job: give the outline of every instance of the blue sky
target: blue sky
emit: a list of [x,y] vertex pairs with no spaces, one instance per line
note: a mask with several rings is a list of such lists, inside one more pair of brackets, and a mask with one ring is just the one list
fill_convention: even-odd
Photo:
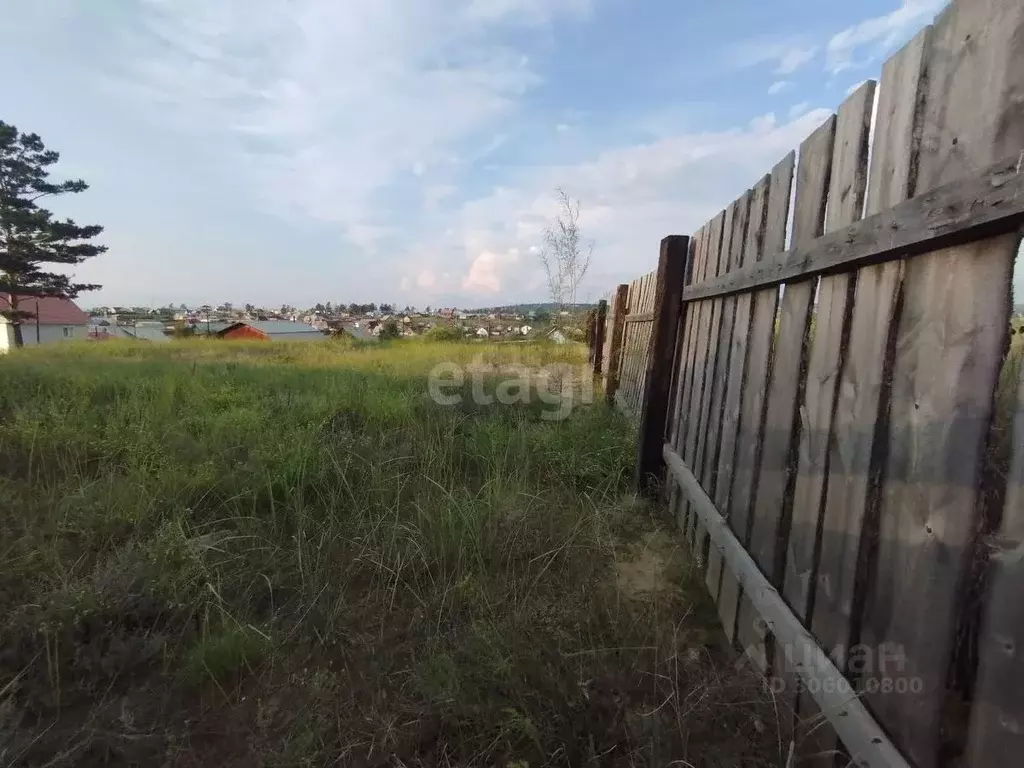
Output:
[[593,298],[653,266],[662,235],[691,232],[764,174],[866,78],[878,76],[883,59],[934,17],[943,0],[870,0],[840,4],[809,0],[723,0],[713,3],[676,0],[113,0],[103,2],[1,0],[8,33],[0,50],[0,66],[23,77],[6,83],[2,119],[35,132],[62,154],[61,173],[85,178],[93,187],[55,210],[104,227],[110,252],[75,270],[78,277],[105,287],[82,298],[83,305],[223,301],[307,305],[319,301],[389,301],[420,306],[474,305],[545,299],[544,281],[535,250],[545,223],[553,214],[556,185],[582,201],[584,233],[595,242],[594,259],[579,299]]

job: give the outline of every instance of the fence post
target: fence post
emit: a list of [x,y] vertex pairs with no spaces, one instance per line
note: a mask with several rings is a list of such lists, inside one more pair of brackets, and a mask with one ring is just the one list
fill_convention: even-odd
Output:
[[595,375],[600,375],[603,359],[603,351],[605,340],[607,305],[607,301],[603,299],[599,301],[596,313],[595,320],[593,364],[593,371]]
[[624,333],[629,284],[620,284],[617,288],[612,310],[612,326],[610,332],[610,343],[608,353],[607,369],[605,375],[605,395],[608,405],[614,405],[614,398],[618,385],[621,356],[620,351]]
[[672,235],[661,240],[658,269],[656,274],[652,329],[647,357],[647,371],[643,396],[638,438],[638,454],[635,480],[638,493],[650,497],[656,494],[665,469],[663,447],[665,443],[673,365],[675,361],[676,339],[681,309],[681,298],[685,282],[689,240],[688,236]]

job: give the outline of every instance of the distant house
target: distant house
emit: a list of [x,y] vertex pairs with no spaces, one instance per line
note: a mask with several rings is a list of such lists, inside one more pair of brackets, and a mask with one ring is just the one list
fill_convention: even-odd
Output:
[[192,324],[194,331],[197,335],[219,335],[224,331],[239,323],[232,323],[221,321],[216,321],[205,319],[194,320]]
[[[25,346],[87,338],[89,327],[89,317],[72,300],[54,297],[21,296],[17,299],[19,311],[33,313],[33,317],[23,319],[21,323],[22,339]],[[14,326],[6,317],[0,317],[0,352],[4,352],[15,346]],[[10,294],[0,293],[0,311],[12,309]]]
[[127,339],[131,337],[124,328],[104,317],[95,316],[89,318],[89,324],[87,334],[87,338],[91,340],[102,341],[114,339]]
[[285,321],[240,321],[231,324],[216,334],[220,338],[235,340],[246,339],[268,341],[309,341],[324,340],[326,335],[307,324]]
[[136,340],[163,343],[171,340],[161,324],[151,323],[140,323],[133,326],[125,326],[121,329],[126,333],[128,337]]
[[352,324],[347,324],[343,326],[343,331],[358,340],[367,341],[375,341],[377,339],[372,330],[365,327],[360,327],[360,323],[356,323]]

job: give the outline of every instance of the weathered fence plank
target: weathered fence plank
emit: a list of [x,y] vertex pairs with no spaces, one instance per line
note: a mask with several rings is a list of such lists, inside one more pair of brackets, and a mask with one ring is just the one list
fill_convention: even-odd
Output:
[[593,372],[595,375],[599,375],[602,369],[606,328],[608,302],[603,299],[599,301],[595,317],[595,330],[594,349]]
[[[959,603],[980,519],[979,488],[994,394],[1008,332],[1009,286],[1019,237],[1013,234],[939,251],[907,262],[896,337],[890,408],[890,425],[880,519],[880,538],[875,580],[866,605],[863,640],[873,647],[898,648],[903,664],[898,676],[921,685],[883,687],[866,698],[899,745],[922,768],[936,766],[940,742],[940,725]],[[918,171],[918,188],[927,189],[976,170],[1024,144],[1024,120],[1017,90],[1024,72],[1024,7],[1016,0],[958,0],[936,20],[926,64],[928,89],[923,114],[923,144]],[[876,670],[872,678],[882,684],[892,671]]]
[[[781,584],[782,543],[788,532],[788,520],[798,424],[798,406],[804,384],[807,336],[816,281],[787,284],[780,302],[777,336],[772,361],[759,481],[754,509],[750,542],[751,554],[774,584]],[[821,236],[825,217],[826,196],[831,174],[836,119],[832,116],[802,143],[797,172],[793,222],[793,243],[801,243]]]
[[[708,438],[707,427],[717,350],[714,345],[717,328],[718,308],[713,301],[700,302],[705,305],[700,332],[700,344],[697,362],[698,374],[701,380],[699,389],[695,386],[696,434],[692,447],[691,462],[696,467],[702,466],[703,453]],[[713,220],[705,270],[706,280],[719,275],[723,243],[727,238],[724,228],[727,211],[723,211]],[[694,550],[698,564],[702,571],[706,566],[705,556],[707,541],[706,532],[699,520],[695,519],[694,536]]]
[[[812,326],[804,394],[799,410],[799,445],[783,586],[784,596],[796,615],[807,624],[812,609],[820,540],[820,515],[827,492],[828,450],[835,415],[836,391],[844,361],[850,291],[855,284],[855,274],[824,276],[819,282],[817,305]],[[824,232],[841,229],[860,219],[866,191],[869,135],[875,83],[869,80],[845,101],[838,111]],[[834,730],[821,722],[821,715],[812,698],[803,693],[795,702],[798,719],[798,756],[806,756],[805,763],[831,765],[838,750]]]
[[[705,377],[705,364],[708,344],[707,329],[710,322],[710,305],[706,302],[699,302],[694,304],[696,315],[696,331],[693,364],[694,370],[688,406],[688,427],[684,450],[688,461],[693,461],[701,426],[700,407]],[[703,245],[695,282],[701,282],[707,279],[709,263],[718,256],[716,252],[712,257],[714,248],[720,243],[722,214],[721,214],[706,225]],[[696,539],[695,518],[690,515],[688,505],[684,498],[683,503],[683,515],[691,523],[686,533],[693,546]]]
[[605,367],[606,372],[604,388],[606,400],[609,404],[613,403],[615,394],[619,384],[620,367],[624,325],[623,321],[627,310],[627,301],[629,288],[628,284],[621,284],[617,287],[612,309],[608,344],[605,356],[606,360]]
[[969,733],[967,764],[974,768],[1001,768],[1019,762],[1024,751],[1024,617],[1024,601],[1021,594],[1024,583],[1024,370],[1020,370],[1013,424],[1013,454],[1001,527],[994,537],[991,555],[990,593],[979,645],[980,660]]
[[662,450],[667,434],[667,420],[671,381],[685,272],[689,237],[674,235],[663,238],[661,243],[658,266],[650,286],[654,318],[649,340],[638,440],[638,454],[636,480],[637,489],[642,495],[654,496],[663,478],[664,466]]
[[[695,443],[697,425],[694,399],[699,397],[699,389],[701,385],[703,369],[699,365],[704,314],[708,306],[700,302],[688,303],[694,315],[694,329],[688,376],[689,388],[684,405],[687,431],[680,443],[683,453],[690,456],[692,452],[691,444]],[[694,271],[691,282],[696,283],[705,279],[709,248],[711,243],[714,219],[702,228],[702,241],[698,243],[698,248]],[[679,515],[684,521],[684,536],[692,544],[694,536],[694,525],[695,519],[690,513],[685,498],[679,498],[680,510]]]
[[[881,409],[885,374],[892,369],[886,363],[886,349],[903,273],[903,262],[891,262],[859,270],[854,297],[847,356],[840,380],[833,439],[829,457],[828,493],[823,511],[821,551],[811,628],[828,653],[840,647],[848,650],[854,641],[855,595],[858,583],[862,583],[876,525],[864,522],[870,494],[878,487],[870,475],[876,426],[883,420]],[[883,66],[865,215],[876,214],[910,197],[918,158],[920,131],[914,115],[921,98],[924,56],[930,28],[924,30]]]
[[[819,542],[819,518],[827,492],[826,478],[829,467],[828,448],[832,432],[836,392],[846,352],[844,347],[849,293],[856,277],[851,274],[824,276],[820,282],[807,368],[807,380],[800,415],[798,462],[783,592],[797,616],[806,621],[810,612]],[[867,80],[839,109],[824,231],[828,232],[848,226],[861,218],[866,189],[869,134],[875,83]]]
[[[743,395],[747,380],[746,374],[748,342],[752,328],[751,294],[741,294],[736,297],[729,363],[728,384],[724,406],[715,498],[718,509],[722,511],[734,533],[741,535],[735,524],[735,519],[730,513],[736,455],[738,449]],[[762,259],[768,210],[768,197],[771,175],[765,177],[751,190],[740,268],[745,264]],[[739,582],[729,568],[723,568],[718,602],[719,612],[728,640],[733,641],[740,597]]]
[[[687,312],[688,306],[685,302],[681,302],[679,317],[679,328],[676,335],[676,345],[671,391],[670,389],[671,409],[669,416],[669,432],[671,437],[670,442],[674,445],[682,424],[679,410],[683,387],[683,383],[681,378],[685,371],[684,363],[689,337],[688,319]],[[689,238],[683,282],[684,289],[689,282],[695,254],[697,234]]]
[[[779,291],[776,286],[754,293],[751,297],[751,326],[745,387],[742,395],[740,425],[729,514],[730,524],[745,545],[749,543],[752,505],[756,495],[765,420],[765,409]],[[791,152],[774,167],[770,176],[763,242],[761,248],[762,258],[778,258],[784,253],[796,154]],[[738,641],[748,652],[762,672],[767,672],[767,653],[764,627],[747,596],[741,596],[736,621]]]
[[[731,350],[731,337],[735,306],[734,296],[716,300],[718,317],[717,328],[712,329],[712,342],[716,359],[709,407],[706,442],[701,470],[704,487],[713,495],[716,483],[722,419],[728,370],[728,356]],[[745,231],[749,211],[750,195],[749,191],[729,206],[724,226],[720,273],[727,273],[741,265]],[[709,550],[708,566],[705,582],[711,595],[717,602],[721,576],[722,562],[716,550]]]
[[[685,335],[681,357],[675,411],[676,430],[673,444],[674,450],[681,454],[690,427],[689,414],[690,395],[692,388],[698,317],[698,304],[685,301],[683,306]],[[687,284],[692,284],[703,257],[706,227],[702,227],[691,240],[691,255],[687,273]],[[675,485],[669,484],[669,514],[683,532],[687,532],[687,521],[683,501]]]

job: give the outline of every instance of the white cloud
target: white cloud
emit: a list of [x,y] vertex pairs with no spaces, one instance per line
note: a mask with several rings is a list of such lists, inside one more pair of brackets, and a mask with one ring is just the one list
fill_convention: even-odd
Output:
[[502,280],[506,268],[517,262],[519,258],[519,250],[513,247],[506,250],[504,254],[488,251],[481,252],[473,261],[467,274],[462,281],[462,288],[467,291],[492,294],[498,294],[502,289]]
[[806,113],[810,105],[806,101],[795,104],[791,107],[788,114],[790,119],[795,119]]
[[[834,74],[850,68],[872,62],[907,39],[931,19],[947,4],[947,0],[902,0],[900,7],[890,13],[865,20],[834,35],[826,47],[827,69]],[[861,54],[864,58],[856,60],[862,49],[868,49]]]
[[144,100],[157,119],[202,135],[207,144],[216,144],[234,171],[243,175],[270,210],[338,224],[349,238],[365,249],[394,233],[382,205],[391,189],[402,183],[443,189],[464,154],[471,161],[499,147],[506,137],[492,130],[516,111],[520,96],[540,81],[526,56],[504,42],[509,28],[543,26],[562,16],[586,13],[590,0],[426,0],[412,4],[398,0],[226,0],[144,0],[144,32],[127,39],[134,55],[125,91]]
[[768,95],[774,95],[780,93],[791,86],[791,81],[780,80],[772,83],[767,90]]
[[454,195],[458,190],[457,186],[450,184],[438,184],[425,187],[423,190],[423,205],[425,210],[432,211],[436,210],[439,206]]
[[771,37],[749,39],[729,46],[726,50],[727,63],[732,67],[745,68],[773,64],[775,73],[781,75],[789,75],[794,73],[812,60],[818,53],[819,47],[809,43],[802,38],[776,38]]
[[432,287],[436,294],[467,292],[498,294],[507,301],[535,298],[544,290],[538,254],[542,231],[556,212],[554,188],[560,185],[583,203],[580,224],[586,238],[595,240],[594,263],[578,295],[601,295],[617,283],[652,269],[656,261],[659,241],[665,234],[691,234],[754,183],[828,117],[829,110],[804,111],[798,118],[780,124],[773,113],[753,119],[748,127],[715,132],[677,134],[656,142],[608,149],[584,163],[534,170],[512,184],[465,203],[457,213],[458,226],[426,238],[407,258],[406,273],[462,262],[462,280],[457,285],[440,280]]
[[805,48],[794,48],[787,51],[780,58],[776,73],[782,75],[786,75],[794,73],[812,60],[817,53],[818,49],[816,46]]

